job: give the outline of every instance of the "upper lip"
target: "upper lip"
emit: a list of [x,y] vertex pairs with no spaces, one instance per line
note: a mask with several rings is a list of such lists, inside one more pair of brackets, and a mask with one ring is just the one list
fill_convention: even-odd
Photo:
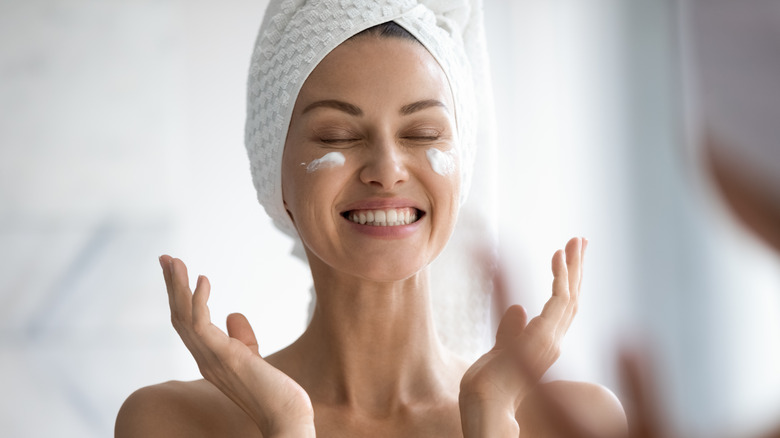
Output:
[[393,197],[394,198],[369,198],[347,204],[341,212],[342,214],[353,210],[376,210],[398,208],[414,208],[420,211],[423,211],[415,201],[409,199]]

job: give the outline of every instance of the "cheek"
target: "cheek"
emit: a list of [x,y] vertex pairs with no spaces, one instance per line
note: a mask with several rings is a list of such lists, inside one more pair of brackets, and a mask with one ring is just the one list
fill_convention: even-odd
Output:
[[331,152],[312,159],[300,158],[287,168],[284,191],[283,195],[288,209],[293,215],[298,226],[305,226],[301,221],[310,222],[314,220],[320,221],[332,211],[333,204],[348,178],[351,170],[348,165],[350,161],[340,152]]
[[460,182],[460,161],[458,151],[454,148],[447,150],[443,150],[436,148],[430,148],[425,151],[425,162],[424,166],[427,180],[435,187],[434,191],[453,199],[455,204],[459,204]]
[[311,173],[319,171],[319,170],[337,167],[342,167],[345,163],[346,159],[342,152],[334,151],[326,154],[319,158],[313,160],[307,164],[306,162],[302,162],[300,166],[305,166],[306,172]]
[[298,171],[301,184],[305,189],[307,200],[315,200],[315,198],[327,198],[326,201],[330,202],[335,194],[330,192],[337,189],[342,186],[342,181],[349,172],[345,155],[337,151],[332,151],[310,161],[304,161],[300,163]]
[[307,198],[306,194],[312,192],[312,186],[317,186],[320,179],[326,179],[337,175],[346,162],[346,158],[343,153],[337,151],[333,151],[315,158],[299,154],[297,155],[285,156],[283,164],[283,197],[286,203],[294,203],[302,197]]
[[439,175],[446,177],[454,174],[458,167],[457,162],[458,162],[455,148],[448,151],[443,151],[436,148],[431,148],[426,151],[426,157],[432,170]]

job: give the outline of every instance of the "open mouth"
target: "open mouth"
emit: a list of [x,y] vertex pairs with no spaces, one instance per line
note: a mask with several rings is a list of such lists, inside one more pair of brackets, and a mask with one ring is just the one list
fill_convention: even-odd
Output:
[[358,224],[372,226],[401,226],[411,224],[421,219],[425,213],[417,208],[410,207],[404,208],[373,209],[367,210],[351,210],[341,213],[344,218]]

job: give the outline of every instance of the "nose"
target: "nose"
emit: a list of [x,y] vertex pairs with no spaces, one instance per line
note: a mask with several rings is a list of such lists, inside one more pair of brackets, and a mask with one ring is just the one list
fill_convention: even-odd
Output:
[[385,190],[392,190],[397,185],[407,181],[409,177],[408,170],[406,166],[404,153],[392,138],[381,138],[374,141],[366,151],[367,155],[366,163],[361,170],[360,174],[360,178],[363,183]]

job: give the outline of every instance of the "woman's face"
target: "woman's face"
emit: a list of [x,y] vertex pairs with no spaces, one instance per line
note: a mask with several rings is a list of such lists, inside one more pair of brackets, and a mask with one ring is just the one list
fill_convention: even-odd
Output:
[[410,40],[364,36],[345,42],[326,56],[304,83],[294,107],[283,157],[282,185],[285,205],[311,258],[315,257],[334,269],[355,276],[376,281],[393,281],[407,278],[424,268],[441,252],[450,236],[457,217],[460,183],[460,160],[456,153],[457,134],[454,117],[454,105],[446,77],[437,62],[420,44]]

